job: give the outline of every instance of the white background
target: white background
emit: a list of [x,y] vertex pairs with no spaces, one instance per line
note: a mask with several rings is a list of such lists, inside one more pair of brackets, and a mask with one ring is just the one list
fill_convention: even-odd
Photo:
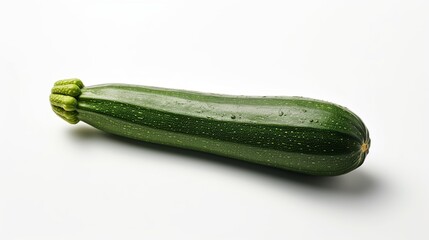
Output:
[[[429,91],[429,0],[304,1],[42,1],[4,1],[0,3],[0,44],[1,120],[0,201],[0,239],[333,239],[428,239],[429,205],[428,109]],[[117,82],[230,94],[304,96],[331,101],[348,107],[363,119],[370,131],[372,147],[365,163],[357,170],[339,177],[326,178],[308,177],[205,154],[125,140],[107,135],[84,124],[69,125],[51,112],[48,97],[53,81],[71,77],[81,78],[86,85]]]

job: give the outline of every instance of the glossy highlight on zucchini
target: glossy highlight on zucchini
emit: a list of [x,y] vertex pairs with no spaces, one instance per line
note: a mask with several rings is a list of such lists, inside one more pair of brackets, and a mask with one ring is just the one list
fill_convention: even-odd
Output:
[[105,84],[86,87],[79,79],[64,79],[56,82],[51,92],[50,101],[53,111],[60,117],[73,125],[81,121],[106,132],[143,141],[200,151],[306,174],[331,176],[347,173],[361,166],[370,148],[370,140],[368,131],[361,119],[348,109],[332,103],[313,99],[298,97],[265,97],[224,95],[181,90],[122,84]]

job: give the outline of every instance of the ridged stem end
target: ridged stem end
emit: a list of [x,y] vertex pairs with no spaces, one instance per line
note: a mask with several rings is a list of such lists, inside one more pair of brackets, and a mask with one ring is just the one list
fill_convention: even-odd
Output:
[[70,79],[66,79],[55,82],[50,95],[50,100],[51,106],[54,112],[60,117],[71,124],[75,124],[79,122],[78,116],[78,112],[76,111],[77,103],[77,98],[81,95],[81,90],[84,86],[81,80],[75,78]]

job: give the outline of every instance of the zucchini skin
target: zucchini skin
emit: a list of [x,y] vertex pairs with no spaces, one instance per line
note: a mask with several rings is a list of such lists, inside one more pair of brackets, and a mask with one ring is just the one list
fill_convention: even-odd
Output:
[[[370,140],[368,131],[359,117],[344,107],[323,101],[299,97],[256,97],[223,95],[152,87],[121,84],[108,84],[86,87],[82,85],[72,112],[68,106],[67,113],[73,112],[70,123],[84,122],[106,132],[143,141],[206,152],[236,159],[312,175],[339,175],[352,171],[362,164],[369,150]],[[62,86],[72,87],[68,84],[59,83],[51,95],[57,95]],[[76,95],[75,86],[72,93]],[[60,95],[71,96],[61,92]],[[53,104],[57,109],[59,104]]]

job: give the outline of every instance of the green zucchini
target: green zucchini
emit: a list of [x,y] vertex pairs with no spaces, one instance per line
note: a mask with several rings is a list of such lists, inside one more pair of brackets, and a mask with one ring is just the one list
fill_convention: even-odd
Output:
[[120,84],[108,84],[85,87],[79,79],[66,79],[55,82],[50,98],[50,103],[55,113],[68,122],[74,124],[82,121],[106,132],[143,141],[200,151],[311,175],[339,175],[352,171],[362,164],[369,150],[370,140],[368,131],[361,119],[348,109],[332,103],[313,99],[298,97],[257,97],[222,95],[172,89]]

